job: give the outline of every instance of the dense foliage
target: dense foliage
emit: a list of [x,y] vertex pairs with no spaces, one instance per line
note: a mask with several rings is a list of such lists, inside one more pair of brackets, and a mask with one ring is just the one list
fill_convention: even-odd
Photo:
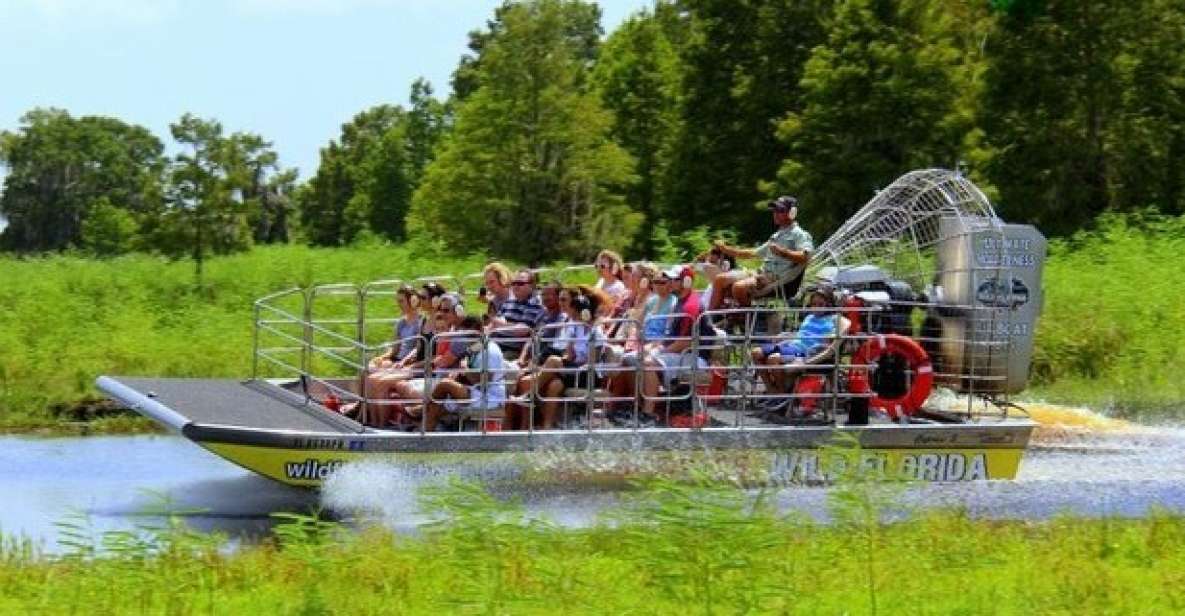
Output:
[[168,161],[159,140],[144,128],[109,118],[73,118],[61,110],[31,110],[18,131],[0,134],[0,163],[8,167],[0,209],[9,222],[0,246],[19,253],[81,248],[103,256],[144,248],[192,258],[295,237],[315,245],[338,246],[372,235],[398,241],[411,234],[430,235],[452,246],[532,263],[561,255],[578,258],[603,247],[625,248],[633,256],[655,256],[666,237],[704,228],[753,240],[765,234],[768,222],[756,206],[772,195],[788,191],[804,198],[803,222],[822,239],[880,188],[911,168],[964,167],[1009,220],[1034,223],[1051,236],[1069,236],[1108,211],[1185,212],[1185,5],[1173,0],[656,0],[605,37],[599,7],[585,0],[505,0],[483,27],[470,33],[468,51],[458,62],[448,100],[438,100],[423,79],[412,84],[408,105],[383,104],[360,112],[322,149],[320,166],[299,188],[258,134],[223,135],[217,121],[183,117],[172,130],[184,153]]
[[457,485],[431,491],[425,510],[441,521],[412,536],[397,536],[379,527],[355,533],[329,522],[285,513],[275,541],[226,552],[219,537],[189,531],[181,521],[94,537],[84,516],[61,523],[69,550],[61,557],[45,558],[15,540],[0,542],[0,611],[10,614],[141,613],[427,614],[432,613],[598,614],[611,613],[686,614],[744,613],[824,614],[1179,613],[1185,608],[1181,572],[1185,567],[1185,519],[1164,513],[1140,520],[1060,518],[1042,522],[985,521],[946,511],[901,517],[893,524],[850,513],[871,501],[849,489],[833,493],[834,521],[827,525],[775,515],[762,498],[754,501],[744,492],[658,484],[589,529],[568,529],[523,513],[522,508],[497,501],[476,486]]

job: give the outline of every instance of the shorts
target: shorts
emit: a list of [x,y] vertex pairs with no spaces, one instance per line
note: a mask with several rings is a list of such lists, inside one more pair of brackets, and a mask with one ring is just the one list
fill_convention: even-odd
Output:
[[696,356],[689,353],[658,353],[652,356],[663,366],[663,379],[665,383],[669,384],[681,377],[691,378],[693,364],[698,371],[706,370],[708,366],[707,362],[704,358]]
[[[560,379],[564,384],[566,388],[575,388],[586,389],[590,387],[589,373],[587,364],[577,364],[565,360],[563,364],[564,368],[570,370],[565,372],[559,373]],[[579,370],[573,370],[579,367]]]
[[799,290],[805,274],[805,267],[801,272],[794,278],[782,284],[780,287],[774,286],[778,279],[775,275],[765,272],[761,272],[756,275],[756,285],[753,292],[752,297],[757,298],[765,297],[776,293],[788,301],[795,297]]
[[464,410],[498,410],[505,402],[504,397],[496,395],[492,392],[485,392],[486,397],[483,402],[483,392],[479,386],[467,386],[469,397],[464,399],[447,399],[442,402],[443,407],[447,412],[454,413]]
[[783,342],[767,344],[760,347],[764,356],[768,357],[776,353],[783,358],[783,363],[787,363],[794,358],[805,359],[810,355],[810,350],[797,343],[796,341],[785,341]]

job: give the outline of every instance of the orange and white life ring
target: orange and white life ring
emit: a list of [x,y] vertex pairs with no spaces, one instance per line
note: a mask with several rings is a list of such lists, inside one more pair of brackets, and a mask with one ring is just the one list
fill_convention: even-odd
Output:
[[[895,334],[885,334],[873,337],[860,347],[853,357],[852,363],[855,367],[849,379],[849,391],[860,394],[874,393],[868,404],[870,408],[880,409],[887,413],[891,419],[896,420],[902,415],[909,416],[922,407],[931,392],[933,384],[933,369],[929,355],[918,343],[907,337]],[[905,358],[914,376],[910,389],[900,396],[892,398],[882,396],[872,391],[867,369],[863,367],[875,363],[885,354],[894,354]]]

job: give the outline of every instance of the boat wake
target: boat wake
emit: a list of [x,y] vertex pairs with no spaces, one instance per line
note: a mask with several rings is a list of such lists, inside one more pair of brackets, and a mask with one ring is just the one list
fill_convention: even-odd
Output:
[[[1111,418],[1089,409],[1028,402],[1022,405],[1040,425],[1015,481],[953,482],[915,485],[905,489],[899,500],[906,509],[958,508],[976,517],[1007,519],[1043,519],[1060,514],[1141,517],[1158,510],[1185,512],[1185,426],[1148,426]],[[354,521],[379,523],[400,532],[413,532],[435,519],[420,506],[420,495],[425,487],[442,485],[450,476],[484,483],[496,498],[521,502],[528,516],[544,518],[564,526],[583,527],[596,522],[603,513],[621,505],[625,494],[621,484],[566,486],[561,483],[516,482],[510,467],[451,467],[370,462],[345,466],[322,487],[322,503],[328,508]],[[779,512],[805,514],[820,520],[828,519],[828,487],[771,487]],[[626,467],[636,464],[638,452],[573,452],[567,457],[555,455],[550,460]]]

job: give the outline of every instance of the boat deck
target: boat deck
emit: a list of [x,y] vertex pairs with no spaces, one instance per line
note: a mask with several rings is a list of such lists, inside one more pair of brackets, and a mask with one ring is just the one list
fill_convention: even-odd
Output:
[[328,413],[317,405],[308,403],[304,397],[266,382],[223,379],[146,378],[126,377],[102,377],[99,386],[133,409],[179,431],[189,424],[320,433],[356,433],[363,430],[360,425],[344,417]]

